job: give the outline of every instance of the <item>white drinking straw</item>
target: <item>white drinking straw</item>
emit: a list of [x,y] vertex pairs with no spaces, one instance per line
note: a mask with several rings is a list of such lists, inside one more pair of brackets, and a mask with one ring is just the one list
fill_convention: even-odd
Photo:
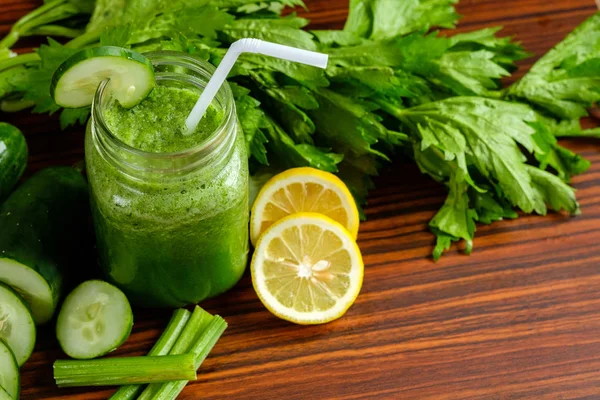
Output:
[[322,68],[326,68],[328,61],[328,55],[264,41],[257,39],[244,38],[233,43],[227,52],[199,98],[186,120],[186,134],[190,134],[194,132],[200,121],[220,88],[223,84],[238,58],[241,53],[256,53]]

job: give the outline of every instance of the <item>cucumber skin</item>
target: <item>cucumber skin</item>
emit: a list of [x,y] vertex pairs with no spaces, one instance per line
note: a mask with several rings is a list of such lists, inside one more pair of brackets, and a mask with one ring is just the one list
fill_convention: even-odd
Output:
[[4,146],[0,146],[0,204],[6,199],[21,177],[26,167],[28,156],[28,149],[25,138],[19,129],[7,123],[0,122],[0,143],[4,143]]
[[85,244],[88,220],[90,214],[87,184],[81,173],[70,167],[51,167],[38,172],[14,191],[0,208],[0,256],[11,259],[27,266],[40,274],[48,283],[52,291],[55,311],[61,295],[65,280],[79,261]]

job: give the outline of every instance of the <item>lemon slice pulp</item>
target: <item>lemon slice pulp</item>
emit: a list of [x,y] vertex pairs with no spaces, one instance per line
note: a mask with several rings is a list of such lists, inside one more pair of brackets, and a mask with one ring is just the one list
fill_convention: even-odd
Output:
[[352,196],[345,184],[336,175],[308,167],[301,167],[287,170],[277,175],[267,182],[258,195],[252,209],[250,225],[250,234],[252,243],[256,245],[261,234],[277,221],[289,215],[300,212],[313,212],[325,215],[336,221],[345,227],[354,239],[356,239],[360,222],[358,209]]
[[297,213],[281,219],[268,228],[258,241],[253,258],[251,268],[253,285],[263,304],[274,314],[283,319],[301,324],[314,324],[325,323],[341,317],[354,302],[362,287],[364,266],[360,251],[350,233],[339,223],[325,216],[314,213]]

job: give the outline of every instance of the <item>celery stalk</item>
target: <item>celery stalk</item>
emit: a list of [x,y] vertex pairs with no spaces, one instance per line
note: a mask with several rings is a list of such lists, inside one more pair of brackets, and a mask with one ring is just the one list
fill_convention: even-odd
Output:
[[150,356],[139,357],[111,358],[92,360],[59,360],[54,363],[54,376],[56,383],[59,387],[98,386],[123,385],[162,382],[166,382],[174,380],[187,379],[196,380],[195,358],[193,354],[184,354],[182,355]]
[[42,28],[46,25],[61,21],[80,14],[86,14],[87,12],[71,2],[67,0],[54,0],[46,2],[41,6],[22,17],[14,24],[8,35],[0,40],[0,47],[5,48],[11,48],[18,41],[21,36],[26,36],[37,29]]
[[[173,347],[169,354],[179,354],[188,353],[193,349],[195,344],[214,319],[211,315],[198,306],[196,306],[188,323],[177,342]],[[153,398],[155,392],[160,389],[160,385],[153,384],[155,385],[148,385],[137,399],[140,400],[147,400]]]
[[[218,340],[226,329],[227,324],[220,316],[216,315],[211,323],[198,339],[190,351],[195,357],[195,364],[197,370],[211,351]],[[188,383],[188,381],[182,380],[156,384],[160,387],[155,393],[151,400],[175,400]]]
[[191,314],[188,310],[183,309],[179,309],[174,312],[170,321],[165,330],[148,354],[148,356],[155,356],[168,355],[174,346],[187,325],[188,321],[190,320]]
[[3,59],[0,63],[0,72],[5,70],[17,66],[41,61],[40,56],[36,53],[25,53],[27,54],[16,55],[18,56]]
[[[177,342],[169,354],[178,354],[189,353],[202,335],[214,319],[213,316],[208,313],[201,308],[196,306],[191,318]],[[156,385],[148,385],[144,390],[138,399],[139,400],[147,400],[153,398],[155,393],[160,389],[160,385],[154,384]]]
[[195,342],[197,338],[212,320],[213,316],[200,307],[196,305],[188,323],[175,344],[169,353],[171,355],[188,353],[188,351]]
[[[174,312],[166,328],[159,339],[154,345],[148,354],[148,356],[160,356],[169,354],[171,350],[181,334],[190,319],[191,313],[184,309],[177,309]],[[143,389],[143,385],[126,385],[128,386],[123,386],[112,395],[109,400],[132,400],[136,398]]]

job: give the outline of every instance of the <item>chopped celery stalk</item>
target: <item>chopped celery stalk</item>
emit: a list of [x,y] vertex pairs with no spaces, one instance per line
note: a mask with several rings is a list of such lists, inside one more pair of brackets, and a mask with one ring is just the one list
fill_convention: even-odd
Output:
[[[174,312],[166,328],[159,339],[155,344],[148,354],[148,356],[160,356],[169,354],[169,353],[178,339],[184,329],[190,318],[191,314],[188,310],[182,309],[177,309]],[[109,400],[133,400],[140,394],[143,389],[143,385],[127,385],[120,388],[111,396]]]
[[200,307],[196,305],[188,323],[175,344],[169,353],[171,355],[188,353],[190,348],[195,342],[198,337],[211,321],[213,316]]
[[148,354],[148,356],[157,356],[168,355],[173,348],[182,332],[183,332],[192,314],[187,310],[183,309],[179,309],[174,312],[170,321],[167,327],[159,339],[155,344]]
[[[227,324],[220,316],[216,315],[209,325],[190,349],[190,353],[195,356],[195,364],[197,370],[211,351],[227,327]],[[181,379],[180,381],[174,381],[148,386],[159,386],[150,399],[153,400],[175,400],[189,382]]]
[[[213,316],[200,307],[196,306],[189,321],[184,330],[170,352],[171,355],[178,354],[190,353],[198,339],[213,321]],[[152,384],[147,386],[137,399],[140,400],[147,400],[153,398],[155,392],[160,389],[160,385],[156,384]]]
[[195,356],[191,353],[181,355],[151,356],[139,357],[111,358],[92,360],[57,360],[54,365],[54,376],[56,383],[59,387],[99,386],[122,385],[163,382],[185,379],[196,380]]

